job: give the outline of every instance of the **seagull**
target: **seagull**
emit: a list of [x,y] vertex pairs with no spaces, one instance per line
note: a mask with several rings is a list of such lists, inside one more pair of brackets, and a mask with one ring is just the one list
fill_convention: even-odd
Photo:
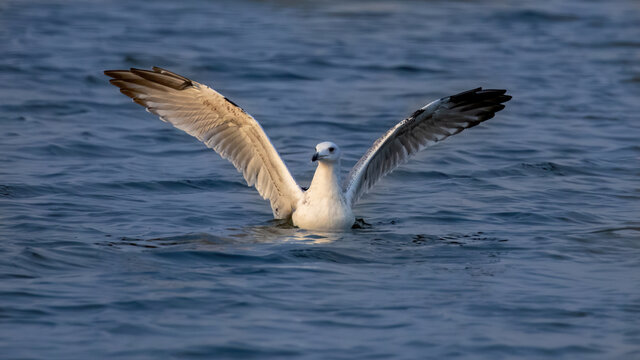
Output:
[[494,117],[495,113],[505,108],[503,104],[511,99],[506,90],[477,88],[438,99],[413,112],[409,117],[401,121],[376,140],[342,182],[340,172],[341,149],[332,142],[322,142],[316,145],[312,161],[318,165],[308,190],[299,186],[259,123],[239,106],[211,88],[165,69],[154,67],[152,69],[108,70],[103,73],[111,78],[110,83],[118,87],[122,93],[164,121],[195,137],[229,161],[243,174],[248,186],[254,186],[262,197],[270,201],[274,219],[291,219],[294,226],[304,229],[320,231],[339,231],[351,228],[356,223],[352,209],[356,202],[384,176],[418,152],[429,146]]

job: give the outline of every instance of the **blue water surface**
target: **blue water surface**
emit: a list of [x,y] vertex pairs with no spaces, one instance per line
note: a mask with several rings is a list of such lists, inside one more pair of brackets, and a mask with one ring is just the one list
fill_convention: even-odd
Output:
[[[636,0],[586,1],[259,1],[3,1],[0,8],[0,358],[5,359],[563,359],[640,359],[640,6]],[[342,233],[313,233],[271,220],[271,209],[229,164],[195,139],[158,120],[110,86],[103,69],[161,66],[218,89],[260,121],[299,183],[307,186],[315,170],[310,158],[316,143],[331,139],[343,148],[345,173],[383,131],[431,100],[475,87],[507,88],[514,98],[495,118],[429,149],[381,181],[354,209],[371,226]]]

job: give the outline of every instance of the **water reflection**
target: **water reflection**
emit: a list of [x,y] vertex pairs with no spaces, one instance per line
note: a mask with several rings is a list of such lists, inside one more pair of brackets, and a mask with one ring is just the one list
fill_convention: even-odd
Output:
[[98,242],[102,245],[117,247],[126,247],[130,246],[145,249],[150,249],[177,246],[201,247],[206,248],[235,245],[264,243],[263,244],[299,243],[304,244],[328,244],[339,240],[357,230],[352,230],[345,232],[329,232],[306,230],[300,229],[279,220],[274,220],[262,225],[251,225],[240,228],[230,228],[223,230],[219,234],[203,233],[190,233],[172,236],[147,238],[139,237],[120,237],[119,239],[105,242]]
[[247,242],[270,243],[295,243],[324,244],[331,243],[340,239],[350,232],[333,232],[317,231],[300,229],[291,225],[290,221],[272,220],[266,225],[258,225],[243,227],[239,232],[232,235],[235,238],[245,239]]

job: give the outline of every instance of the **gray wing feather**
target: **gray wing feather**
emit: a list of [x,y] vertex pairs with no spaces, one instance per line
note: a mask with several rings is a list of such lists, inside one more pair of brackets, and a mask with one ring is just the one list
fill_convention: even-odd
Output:
[[104,71],[106,75],[113,78],[110,82],[119,88],[122,93],[128,96],[161,119],[197,138],[233,164],[243,175],[249,186],[255,186],[262,197],[270,200],[274,217],[280,219],[290,217],[298,200],[302,197],[302,192],[259,123],[242,109],[213,89],[161,68],[153,67],[153,71],[137,69]]
[[512,97],[505,94],[507,90],[499,90],[477,88],[437,100],[421,108],[389,130],[372,145],[361,159],[355,165],[345,180],[343,187],[347,200],[352,205],[381,178],[406,161],[414,154],[425,148],[493,117],[496,113],[505,107],[502,103],[509,101]]

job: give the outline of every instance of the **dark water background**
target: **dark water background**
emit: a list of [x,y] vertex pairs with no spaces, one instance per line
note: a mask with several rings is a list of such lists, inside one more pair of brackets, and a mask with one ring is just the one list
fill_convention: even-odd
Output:
[[[374,2],[216,1],[7,1],[0,3],[0,355],[1,359],[145,359],[282,358],[327,359],[382,358],[415,359],[640,359],[640,2],[629,0],[599,1],[378,1]],[[272,223],[270,208],[230,165],[194,139],[151,116],[108,84],[103,69],[161,66],[210,85],[238,103],[261,122],[300,183],[307,185],[315,169],[309,161],[315,143],[330,139],[343,147],[345,172],[380,134],[417,108],[433,99],[478,86],[505,88],[515,97],[495,119],[433,147],[382,181],[355,209],[372,227],[338,234],[317,234]]]

